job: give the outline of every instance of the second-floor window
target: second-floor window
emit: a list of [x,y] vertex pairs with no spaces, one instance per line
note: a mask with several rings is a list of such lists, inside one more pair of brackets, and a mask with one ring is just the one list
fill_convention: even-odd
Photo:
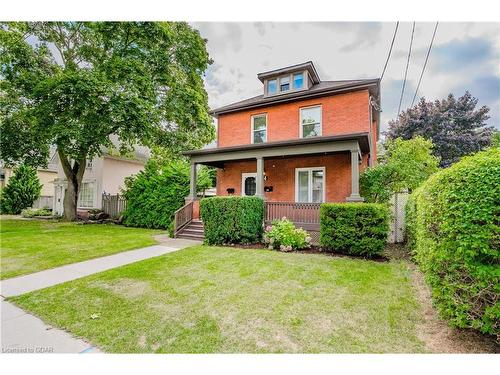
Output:
[[260,115],[256,115],[252,116],[252,143],[263,143],[267,141],[267,116],[266,114],[262,114]]
[[312,107],[300,108],[300,133],[302,138],[321,136],[322,128],[322,119],[321,106],[316,106]]

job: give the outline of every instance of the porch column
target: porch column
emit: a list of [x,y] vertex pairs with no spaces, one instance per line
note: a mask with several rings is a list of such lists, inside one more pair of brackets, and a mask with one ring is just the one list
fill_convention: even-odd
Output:
[[197,196],[196,186],[197,176],[197,163],[192,162],[190,168],[190,192],[188,198],[188,200],[192,201],[196,200]]
[[264,198],[264,160],[261,156],[257,158],[256,179],[256,194],[254,194],[258,197]]
[[358,150],[351,150],[351,196],[347,197],[346,201],[351,202],[361,202],[365,200],[359,194],[359,169]]

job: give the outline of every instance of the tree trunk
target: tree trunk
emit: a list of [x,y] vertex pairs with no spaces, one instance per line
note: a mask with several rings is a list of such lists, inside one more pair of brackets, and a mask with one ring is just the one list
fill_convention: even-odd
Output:
[[68,221],[75,221],[77,218],[77,212],[78,190],[79,187],[75,187],[74,184],[68,176],[66,176],[68,182],[67,187],[65,191],[63,205],[64,210],[63,215],[64,219]]
[[74,221],[77,219],[77,205],[80,187],[85,170],[86,162],[86,156],[82,157],[80,160],[71,162],[64,153],[64,151],[57,149],[59,157],[67,182],[63,203],[63,210],[64,208],[63,216],[65,220]]

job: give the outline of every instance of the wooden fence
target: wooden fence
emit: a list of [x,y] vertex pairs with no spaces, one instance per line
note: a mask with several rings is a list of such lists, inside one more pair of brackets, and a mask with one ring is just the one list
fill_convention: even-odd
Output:
[[119,195],[120,194],[114,195],[107,194],[103,193],[102,196],[102,208],[103,212],[107,213],[110,217],[114,217],[116,218],[120,216],[122,212],[126,209],[127,205],[127,201],[124,197]]

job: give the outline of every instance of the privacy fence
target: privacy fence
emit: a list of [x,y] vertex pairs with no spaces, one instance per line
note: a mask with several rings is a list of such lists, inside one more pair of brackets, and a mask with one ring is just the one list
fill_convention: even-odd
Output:
[[127,206],[127,200],[122,196],[118,194],[114,195],[108,194],[103,193],[102,198],[102,208],[103,212],[107,213],[111,217],[119,217],[126,208]]

